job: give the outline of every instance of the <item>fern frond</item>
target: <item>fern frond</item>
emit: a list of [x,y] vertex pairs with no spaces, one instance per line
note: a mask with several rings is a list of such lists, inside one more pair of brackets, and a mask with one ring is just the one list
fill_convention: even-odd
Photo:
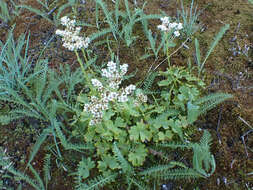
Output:
[[110,28],[106,28],[102,30],[92,34],[92,35],[89,36],[90,40],[93,41],[96,39],[101,37],[107,34],[108,33],[112,32],[112,29]]
[[175,180],[180,179],[189,179],[200,178],[204,176],[202,175],[193,169],[189,168],[184,168],[186,169],[175,169],[169,170],[163,174],[158,176],[158,177],[163,179],[166,180],[171,179]]
[[212,43],[209,48],[205,58],[202,65],[204,65],[207,59],[210,55],[214,49],[215,47],[221,39],[225,33],[229,28],[230,27],[229,24],[227,24],[221,28],[219,32],[215,37]]
[[[112,15],[107,8],[106,4],[101,0],[96,0],[96,12],[98,9],[98,4],[102,9],[106,18],[106,21],[109,25],[111,30],[112,30],[113,35],[115,39],[115,40],[119,40],[117,38],[117,34],[119,34],[118,30],[118,26],[114,23],[112,16]],[[97,11],[96,15],[97,19],[96,17],[97,23],[98,21],[98,13]],[[98,27],[98,23],[97,24]]]
[[195,104],[200,105],[199,111],[199,115],[200,115],[207,112],[209,110],[210,110],[215,107],[219,104],[223,102],[228,99],[232,98],[233,96],[229,94],[221,93],[214,93],[216,94],[211,94],[203,97],[194,102]]
[[170,142],[168,143],[163,143],[157,144],[157,146],[162,147],[166,147],[176,149],[176,148],[180,148],[184,150],[185,149],[190,149],[194,146],[193,145],[192,143],[186,144],[178,142]]
[[133,169],[126,159],[124,158],[116,144],[116,142],[114,142],[113,152],[116,157],[117,161],[119,162],[122,169],[124,173],[132,173],[133,171]]
[[144,170],[144,171],[138,173],[138,175],[144,176],[143,175],[145,176],[147,176],[145,175],[154,177],[157,176],[159,174],[163,173],[167,170],[174,167],[174,165],[169,164],[165,165],[161,165],[153,166],[149,168]]
[[48,129],[44,129],[41,135],[37,138],[36,143],[35,143],[29,156],[29,160],[27,164],[27,166],[29,166],[31,162],[32,161],[39,150],[42,144],[46,139],[49,134]]
[[30,170],[34,176],[38,185],[41,190],[45,190],[45,187],[43,182],[37,171],[29,164],[28,166]]
[[78,151],[85,150],[90,150],[95,148],[92,145],[88,144],[74,144],[67,142],[67,140],[65,136],[61,130],[59,125],[60,124],[56,122],[58,121],[53,121],[53,125],[56,131],[57,136],[60,140],[64,148],[68,150],[74,150]]
[[37,184],[37,182],[26,175],[18,171],[11,167],[10,168],[9,166],[8,171],[14,175],[16,180],[18,181],[22,180],[24,181],[33,187],[35,188],[33,189],[40,190],[44,190],[40,188],[39,184]]
[[[193,160],[193,168],[204,176],[207,177],[208,177],[214,173],[216,166],[215,162],[214,157],[210,152],[209,150],[210,148],[211,136],[209,132],[208,131],[204,131],[204,133],[200,141],[201,142],[197,144],[197,143],[193,145],[193,153],[194,151]],[[211,171],[209,171],[210,169],[211,167]]]
[[212,43],[209,48],[204,60],[201,64],[199,68],[198,66],[198,75],[199,77],[201,73],[208,58],[213,51],[215,47],[221,39],[225,33],[229,28],[230,27],[229,24],[227,24],[221,28],[219,32],[215,37]]
[[202,137],[201,136],[200,142],[200,146],[205,147],[209,147],[211,143],[212,139],[211,134],[207,131],[205,130]]
[[10,123],[13,119],[10,115],[0,115],[0,125],[6,125]]
[[149,190],[150,189],[144,182],[137,179],[133,177],[129,177],[129,181],[133,183],[138,189],[139,190]]
[[145,79],[143,83],[143,89],[146,93],[146,91],[150,91],[151,88],[153,84],[155,79],[158,74],[157,72],[152,72],[149,74],[148,75]]
[[50,163],[51,156],[50,154],[46,154],[45,158],[44,159],[43,169],[44,175],[45,186],[47,190],[48,183],[51,178],[50,169],[51,168]]
[[92,179],[93,180],[88,180],[88,182],[81,184],[80,185],[77,189],[78,190],[99,190],[101,189],[106,185],[112,182],[113,182],[117,175],[118,174],[115,174],[105,177],[101,175],[98,176]]
[[53,23],[54,24],[52,20],[50,19],[46,13],[41,11],[38,9],[25,5],[17,5],[17,8],[26,9],[44,18],[51,23]]

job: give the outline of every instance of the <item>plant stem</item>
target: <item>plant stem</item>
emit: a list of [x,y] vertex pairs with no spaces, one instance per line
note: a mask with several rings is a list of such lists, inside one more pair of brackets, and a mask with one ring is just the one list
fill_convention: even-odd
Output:
[[86,64],[87,67],[90,73],[94,73],[92,69],[91,70],[88,64],[88,60],[85,52],[83,48],[80,50],[82,50],[83,56],[85,60]]
[[75,52],[75,53],[78,61],[80,65],[82,71],[84,75],[85,78],[86,74],[83,64],[82,60],[81,60],[79,55],[76,49]]
[[166,53],[167,55],[168,65],[170,68],[170,60],[169,49],[168,45],[169,45],[168,33],[166,39]]
[[[85,78],[88,85],[91,90],[92,88],[92,86],[90,82],[88,74],[87,74],[83,65],[83,63],[76,49],[75,52],[77,59],[79,63],[84,76],[84,78]],[[86,59],[85,62],[87,59],[86,57]]]

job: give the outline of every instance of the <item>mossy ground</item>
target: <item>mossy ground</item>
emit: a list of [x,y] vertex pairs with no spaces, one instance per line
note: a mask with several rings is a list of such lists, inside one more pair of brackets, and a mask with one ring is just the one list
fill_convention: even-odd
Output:
[[[208,129],[212,134],[213,140],[212,151],[215,156],[217,166],[215,174],[208,179],[192,181],[190,186],[181,184],[183,189],[193,189],[193,187],[198,187],[202,190],[207,189],[213,190],[218,189],[248,189],[253,188],[253,175],[246,175],[253,171],[253,133],[244,136],[244,143],[242,137],[251,129],[247,124],[253,126],[253,50],[253,6],[249,4],[246,0],[199,0],[195,2],[199,10],[203,9],[203,13],[198,17],[202,28],[194,35],[199,39],[202,55],[204,56],[215,35],[224,24],[230,24],[230,29],[221,40],[208,60],[205,66],[205,78],[208,85],[208,91],[213,92],[219,91],[234,94],[234,99],[218,107],[205,115],[197,125],[202,128]],[[29,156],[29,151],[35,142],[35,138],[37,133],[35,128],[29,128],[31,124],[24,121],[0,127],[0,145],[8,149],[9,156],[13,156],[16,168],[22,169]],[[45,44],[54,33],[56,29],[54,25],[26,10],[23,10],[19,17],[15,17],[10,23],[16,23],[14,33],[16,37],[23,33],[30,33],[30,54],[35,60],[39,51],[43,48]],[[136,34],[141,37],[135,42],[134,50],[123,45],[119,48],[112,46],[112,48],[120,54],[120,63],[129,63],[131,72],[137,70],[136,81],[143,78],[146,72],[153,63],[158,64],[164,57],[157,60],[151,58],[143,61],[138,58],[145,53],[143,47],[148,44],[137,30]],[[68,51],[61,46],[61,40],[57,36],[50,45],[48,49],[45,53],[51,67],[58,68],[58,64],[69,64],[74,67],[78,65],[74,54]],[[147,1],[145,9],[145,13],[158,13],[160,9],[170,16],[176,16],[176,8],[180,9],[180,0],[174,0],[168,1],[162,0]],[[54,167],[52,173],[53,182],[50,183],[49,189],[59,190],[68,189],[73,189],[73,179],[64,170],[56,168],[56,163],[53,163]],[[183,65],[187,66],[186,57],[193,57],[194,51],[194,45],[193,41],[187,44],[192,50],[182,49],[175,54],[171,59],[171,64],[176,65]],[[90,15],[95,15],[94,8],[94,2],[88,1],[87,6],[79,10],[85,12],[79,16],[91,23],[96,19]],[[41,151],[32,163],[37,170],[41,170],[42,164],[42,159],[45,153]],[[102,47],[94,50],[98,54],[106,61],[110,58],[107,48]],[[0,39],[4,42],[7,36],[7,32],[9,27],[0,27]],[[37,9],[43,8],[34,0],[27,0],[22,2]],[[58,161],[66,164],[75,168],[75,163],[69,163],[67,159]],[[151,27],[154,32],[159,22],[151,22]],[[88,29],[85,34],[91,34],[94,30]],[[243,52],[246,46],[250,48],[248,52]],[[139,4],[143,4],[144,0],[136,0]],[[166,63],[158,69],[163,69],[167,66]],[[185,1],[184,5],[189,5],[190,1]],[[239,47],[241,48],[241,53],[238,55]],[[112,6],[111,1],[107,2]]]

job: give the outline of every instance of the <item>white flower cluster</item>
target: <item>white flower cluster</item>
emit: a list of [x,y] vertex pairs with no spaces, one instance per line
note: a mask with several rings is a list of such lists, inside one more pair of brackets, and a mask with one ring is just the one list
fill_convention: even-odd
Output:
[[129,101],[129,95],[130,95],[136,90],[136,86],[132,84],[124,88],[119,89],[119,85],[121,84],[123,77],[127,72],[128,65],[126,64],[120,65],[118,70],[116,63],[112,61],[109,61],[106,69],[102,69],[102,76],[106,78],[106,84],[104,85],[97,79],[92,79],[91,82],[94,87],[97,88],[98,92],[98,96],[91,96],[90,99],[90,103],[84,105],[84,111],[92,114],[93,118],[90,122],[89,124],[91,125],[95,125],[101,122],[102,121],[103,111],[107,110],[109,107],[109,103],[112,102],[116,103],[116,102],[120,103]]
[[182,23],[178,23],[174,22],[170,23],[170,21],[169,17],[164,17],[160,19],[162,22],[162,24],[157,26],[157,28],[161,30],[162,31],[167,32],[171,32],[172,30],[175,37],[181,36],[180,35],[179,29],[180,30],[184,29],[183,28],[183,27]]
[[141,103],[146,103],[148,99],[147,100],[147,96],[142,93],[138,93],[136,96],[136,98],[134,102],[135,107],[136,106],[140,106]]
[[113,89],[118,89],[122,81],[122,77],[126,74],[128,67],[127,63],[120,66],[120,71],[118,71],[116,63],[112,62],[114,61],[109,61],[107,65],[107,69],[102,69],[102,76],[107,78],[109,85],[110,88]]
[[62,36],[63,38],[63,46],[71,51],[72,51],[83,48],[87,48],[90,42],[90,40],[88,37],[84,39],[84,38],[79,36],[79,35],[81,28],[82,27],[75,27],[76,21],[74,20],[72,20],[66,16],[65,16],[61,18],[61,24],[65,26],[66,26],[66,28],[65,30],[61,30],[57,29],[56,32],[56,34]]

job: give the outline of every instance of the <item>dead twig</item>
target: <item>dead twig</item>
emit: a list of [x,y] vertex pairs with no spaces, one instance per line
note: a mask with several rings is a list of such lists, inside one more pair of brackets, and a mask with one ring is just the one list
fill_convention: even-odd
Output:
[[250,130],[246,132],[246,133],[241,136],[242,141],[244,145],[244,148],[246,153],[247,159],[248,157],[248,153],[247,148],[244,137],[248,135],[249,133],[253,132],[253,129]]
[[221,118],[223,109],[223,105],[222,107],[221,105],[218,118],[217,126],[216,130],[219,141],[219,144],[221,144],[221,136],[219,132]]
[[253,127],[247,122],[245,120],[239,116],[238,118],[245,124],[250,128],[253,129]]

